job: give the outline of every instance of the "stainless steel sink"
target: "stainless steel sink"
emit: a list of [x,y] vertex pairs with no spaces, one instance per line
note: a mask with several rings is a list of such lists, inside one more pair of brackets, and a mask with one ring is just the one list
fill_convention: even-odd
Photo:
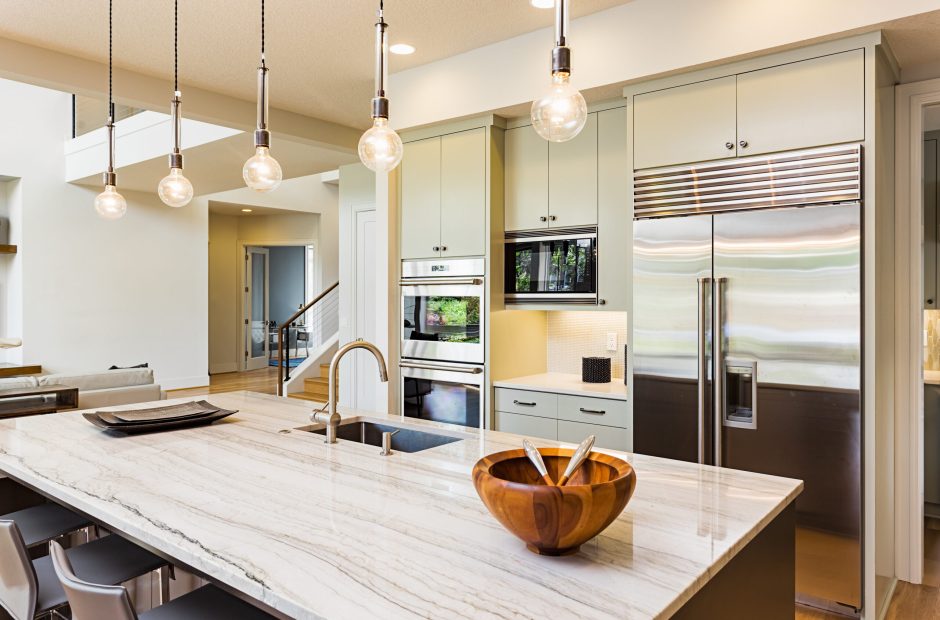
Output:
[[[358,420],[342,421],[337,430],[337,438],[341,440],[350,441],[378,447],[382,447],[382,439],[383,433],[394,433],[391,437],[391,450],[407,453],[414,453],[459,441],[461,438],[448,435],[421,431],[401,426]],[[294,429],[325,436],[326,428],[322,425],[311,425]]]

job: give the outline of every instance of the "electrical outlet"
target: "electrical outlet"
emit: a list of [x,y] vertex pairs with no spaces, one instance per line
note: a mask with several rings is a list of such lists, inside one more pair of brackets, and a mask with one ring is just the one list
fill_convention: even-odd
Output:
[[618,350],[617,339],[617,332],[608,332],[606,339],[606,350],[610,352],[615,352]]

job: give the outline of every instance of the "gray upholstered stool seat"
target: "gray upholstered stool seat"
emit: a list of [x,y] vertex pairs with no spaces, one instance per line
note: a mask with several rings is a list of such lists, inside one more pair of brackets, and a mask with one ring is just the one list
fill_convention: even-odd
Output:
[[272,620],[272,616],[229,594],[214,586],[205,586],[138,616],[131,605],[125,588],[104,582],[95,582],[75,565],[72,554],[68,554],[57,542],[51,542],[50,547],[50,560],[65,592],[74,616],[78,618],[106,618],[110,620],[200,620],[211,618],[223,618],[227,620]]
[[[31,560],[16,523],[4,520],[0,522],[0,607],[4,608],[17,620],[28,620],[67,604],[66,594],[54,570],[49,556]],[[80,573],[101,583],[118,584],[131,580],[167,565],[165,560],[115,535],[111,535],[65,551],[59,543],[53,541],[49,544],[60,550],[74,565]]]
[[170,602],[143,613],[139,616],[139,620],[202,620],[208,618],[224,618],[228,620],[272,620],[272,616],[231,595],[212,585],[206,585]]
[[55,503],[46,503],[0,516],[0,520],[6,520],[16,522],[27,548],[43,545],[56,538],[82,529],[93,525],[88,519]]

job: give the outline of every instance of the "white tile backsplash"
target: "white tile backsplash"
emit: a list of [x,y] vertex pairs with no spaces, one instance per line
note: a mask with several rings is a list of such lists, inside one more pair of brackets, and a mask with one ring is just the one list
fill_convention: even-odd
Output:
[[[574,311],[552,311],[547,313],[546,327],[547,333],[547,372],[561,372],[581,375],[581,357],[586,356],[603,356],[612,358],[612,377],[622,378],[624,374],[623,348],[627,341],[627,314],[623,312]],[[611,352],[606,349],[607,337],[610,332],[617,333],[617,351]]]

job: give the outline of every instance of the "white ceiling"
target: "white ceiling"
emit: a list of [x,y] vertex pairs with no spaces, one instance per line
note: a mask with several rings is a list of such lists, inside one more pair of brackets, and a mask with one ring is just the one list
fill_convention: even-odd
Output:
[[[271,71],[271,106],[356,127],[368,126],[373,85],[374,23],[378,0],[270,0],[266,8],[266,58]],[[391,43],[406,42],[418,48],[412,56],[391,56],[390,71],[403,70],[553,24],[553,11],[533,8],[527,0],[387,0],[385,11]],[[180,3],[180,82],[186,84],[247,100],[254,100],[260,41],[260,0],[184,1]],[[0,37],[101,62],[107,61],[107,2],[103,0],[0,0]],[[114,66],[157,77],[172,78],[173,0],[114,0]],[[578,0],[571,3],[574,18],[625,3],[630,0]],[[546,63],[552,41],[546,40]]]

